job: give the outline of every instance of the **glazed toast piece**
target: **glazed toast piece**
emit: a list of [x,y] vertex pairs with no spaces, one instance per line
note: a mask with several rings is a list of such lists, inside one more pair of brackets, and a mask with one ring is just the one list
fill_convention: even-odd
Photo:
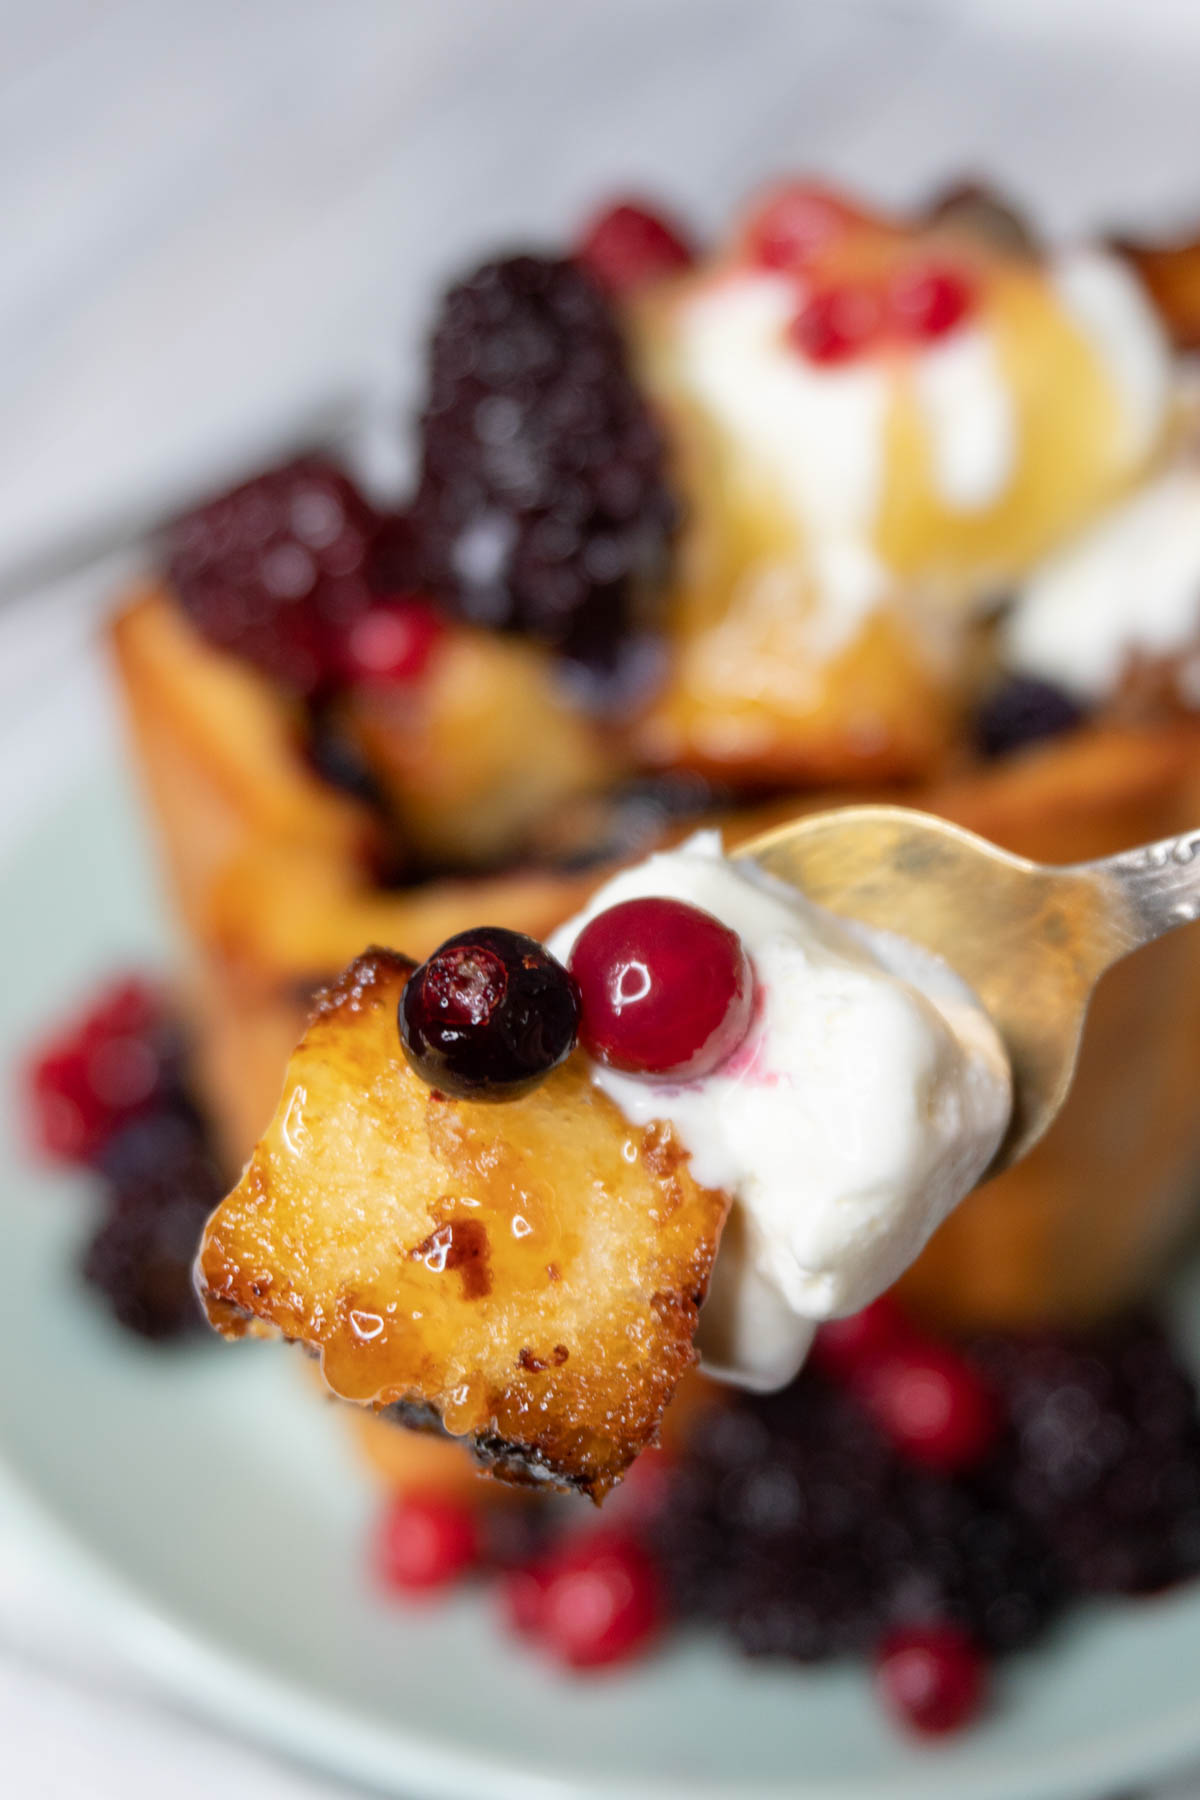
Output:
[[296,709],[260,673],[202,640],[167,589],[150,584],[131,593],[111,624],[110,642],[138,766],[157,825],[160,844],[177,903],[190,930],[203,939],[209,935],[214,890],[251,847],[266,842],[294,856],[351,869],[362,879],[382,848],[382,831],[368,806],[323,782],[304,757],[302,723]]
[[664,1126],[632,1127],[592,1082],[578,1053],[521,1098],[493,1103],[450,1100],[419,1079],[403,1056],[396,1023],[398,1001],[414,965],[391,951],[365,952],[317,999],[308,1029],[292,1058],[277,1112],[238,1185],[207,1225],[197,1277],[213,1325],[228,1336],[270,1328],[318,1353],[326,1383],[337,1396],[469,1439],[477,1458],[503,1479],[577,1488],[599,1499],[657,1434],[664,1408],[695,1356],[692,1343],[729,1199],[694,1182],[684,1154]]
[[604,732],[566,693],[548,651],[520,640],[456,625],[445,628],[420,684],[360,684],[343,698],[344,725],[379,785],[402,842],[428,864],[485,869],[524,853],[539,826],[617,781],[625,766],[616,731]]

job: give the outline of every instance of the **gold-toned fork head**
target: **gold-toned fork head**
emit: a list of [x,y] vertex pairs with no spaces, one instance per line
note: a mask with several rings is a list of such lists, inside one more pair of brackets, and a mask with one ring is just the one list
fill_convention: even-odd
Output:
[[1089,1000],[1100,975],[1124,954],[1200,916],[1200,831],[1097,862],[1059,867],[1030,863],[943,819],[898,806],[859,806],[808,815],[741,845],[737,854],[824,907],[869,926],[894,932],[939,956],[974,989],[1005,1043],[1013,1072],[1012,1119],[991,1174],[1018,1159],[1043,1135],[1061,1107],[1071,1084]]

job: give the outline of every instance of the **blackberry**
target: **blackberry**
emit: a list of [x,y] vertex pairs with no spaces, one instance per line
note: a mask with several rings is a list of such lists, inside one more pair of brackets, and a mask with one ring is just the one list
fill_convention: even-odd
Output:
[[1006,1652],[1035,1639],[1063,1604],[1064,1594],[1054,1557],[1033,1524],[996,1489],[995,1462],[970,1477],[947,1478],[915,1468],[898,1457],[850,1394],[808,1369],[792,1387],[777,1395],[739,1398],[735,1405],[701,1420],[678,1471],[656,1543],[679,1614],[723,1624],[747,1653],[806,1661],[868,1653],[893,1628],[937,1623],[957,1626],[985,1651]]
[[1200,1573],[1200,1415],[1193,1383],[1179,1363],[1163,1327],[1140,1313],[1080,1339],[998,1339],[981,1342],[975,1351],[1006,1402],[1017,1434],[1018,1452],[1006,1473],[1010,1503],[1037,1526],[1078,1590],[1088,1593],[1147,1593]]
[[99,1166],[109,1185],[103,1217],[84,1254],[82,1270],[86,1282],[105,1296],[114,1319],[124,1328],[147,1339],[162,1340],[181,1336],[201,1325],[202,1317],[192,1283],[192,1266],[207,1217],[221,1198],[225,1186],[199,1116],[178,1096],[170,1105],[130,1123],[107,1146]]
[[666,480],[664,443],[634,379],[613,309],[591,276],[572,261],[519,255],[486,263],[448,293],[432,339],[429,398],[422,420],[421,478],[410,520],[419,545],[421,584],[471,622],[528,635],[550,646],[599,681],[602,692],[626,680],[654,626],[678,511]]
[[1035,677],[1014,674],[1008,676],[983,699],[975,720],[975,736],[981,754],[987,757],[997,757],[1074,729],[1084,720],[1084,711],[1075,699],[1058,687]]
[[330,462],[308,456],[258,476],[178,520],[167,532],[166,567],[173,588],[193,624],[209,642],[246,660],[280,685],[300,695],[314,694],[329,678],[345,631],[371,600],[369,569],[382,522],[344,474]]

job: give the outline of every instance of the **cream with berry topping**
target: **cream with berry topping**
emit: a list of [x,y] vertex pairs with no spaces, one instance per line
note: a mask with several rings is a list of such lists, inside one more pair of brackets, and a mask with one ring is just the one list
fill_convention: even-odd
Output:
[[[754,497],[728,506],[732,530],[743,542],[727,548],[717,580],[728,585],[731,605],[763,559],[815,571],[816,605],[827,618],[823,639],[831,653],[853,639],[865,616],[907,583],[957,603],[990,595],[1085,522],[1143,467],[1163,432],[1169,399],[1169,356],[1162,329],[1134,273],[1115,255],[1091,247],[1040,260],[964,234],[888,223],[833,204],[825,196],[819,242],[782,245],[760,217],[732,253],[682,280],[649,325],[647,367],[664,403],[711,442],[693,466],[701,485],[714,478]],[[873,561],[875,581],[841,583],[827,574],[844,566],[847,545]]]
[[750,1029],[733,1055],[710,1073],[689,1081],[630,1075],[594,1060],[591,1076],[633,1125],[668,1120],[687,1151],[697,1180],[730,1193],[734,1203],[701,1322],[700,1344],[707,1368],[745,1386],[769,1388],[785,1384],[802,1363],[816,1320],[858,1310],[891,1284],[990,1164],[1007,1125],[1012,1095],[1007,1060],[995,1030],[970,992],[941,964],[899,940],[851,926],[723,854],[719,833],[699,833],[682,846],[613,877],[549,942],[553,953],[566,962],[588,922],[620,903],[649,896],[670,898],[700,908],[737,933],[753,966],[756,996]]

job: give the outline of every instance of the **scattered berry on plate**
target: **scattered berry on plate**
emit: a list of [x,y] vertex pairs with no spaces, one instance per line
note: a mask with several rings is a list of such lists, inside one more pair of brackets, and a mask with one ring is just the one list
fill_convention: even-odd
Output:
[[35,1056],[27,1076],[31,1123],[35,1145],[47,1155],[69,1162],[90,1162],[121,1125],[154,1105],[171,1076],[179,1048],[168,1023],[161,996],[153,987],[134,979],[123,979],[110,986],[77,1021],[69,1025]]
[[394,1497],[381,1520],[375,1547],[375,1566],[386,1588],[408,1594],[432,1593],[453,1585],[474,1567],[480,1554],[480,1530],[477,1509],[466,1503],[443,1494],[407,1494]]
[[589,221],[576,248],[576,258],[611,296],[619,297],[657,279],[674,274],[692,265],[694,254],[681,228],[657,209],[633,198],[611,204]]
[[953,1347],[917,1335],[897,1341],[868,1361],[855,1382],[856,1390],[876,1423],[901,1454],[927,1467],[950,1473],[978,1466],[994,1447],[1001,1425],[1000,1412],[990,1388],[978,1370]]
[[935,1621],[955,1624],[988,1654],[1007,1653],[1035,1641],[1062,1609],[1066,1595],[1058,1561],[1038,1530],[997,1483],[995,1460],[976,1473],[949,1476],[909,1461],[880,1432],[851,1389],[809,1369],[778,1395],[739,1396],[733,1404],[699,1415],[672,1472],[669,1503],[647,1532],[678,1618],[722,1626],[747,1654],[809,1662],[844,1656],[871,1656],[882,1635],[896,1626]]
[[514,1635],[532,1640],[538,1639],[542,1629],[545,1597],[549,1579],[549,1565],[537,1560],[506,1569],[499,1579],[499,1596],[501,1613],[505,1623]]
[[952,1626],[934,1624],[896,1630],[883,1640],[876,1662],[876,1684],[885,1707],[902,1725],[922,1736],[939,1736],[961,1729],[980,1712],[986,1693],[986,1664],[967,1635]]
[[677,521],[661,435],[637,383],[612,306],[592,278],[572,261],[522,255],[485,264],[448,292],[433,336],[428,400],[421,423],[421,476],[409,523],[420,552],[421,582],[440,603],[476,624],[531,635],[617,688],[625,664],[639,667],[637,647],[658,625],[658,605]]
[[199,1117],[179,1095],[126,1124],[104,1147],[97,1165],[107,1184],[101,1219],[83,1256],[83,1275],[89,1285],[104,1296],[113,1317],[125,1330],[157,1342],[191,1334],[203,1321],[191,1274],[206,1220],[227,1186]]
[[571,952],[569,967],[579,987],[581,1011],[580,1036],[584,1047],[599,1060],[627,1072],[688,1080],[710,1073],[730,1056],[746,1036],[753,1008],[754,980],[749,960],[737,934],[707,912],[681,901],[660,896],[624,901],[601,912],[583,928]]
[[1083,1593],[1153,1593],[1200,1573],[1200,1415],[1195,1387],[1162,1326],[1148,1314],[1137,1313],[1077,1339],[1046,1335],[1024,1341],[999,1336],[983,1340],[971,1350],[1010,1414],[1019,1445],[1018,1456],[1000,1459],[999,1473],[1008,1483],[1008,1497],[1048,1541],[1075,1589]]
[[515,1632],[538,1642],[557,1662],[574,1669],[593,1669],[622,1663],[644,1652],[657,1637],[665,1620],[660,1578],[653,1560],[635,1535],[604,1526],[569,1538],[541,1563],[506,1575],[502,1595],[505,1614]]
[[579,1018],[578,992],[572,976],[541,944],[519,933],[502,928],[481,928],[453,936],[412,973],[398,1006],[400,1036],[407,1058],[424,1081],[449,1095],[480,1099],[507,1099],[525,1091],[565,1059],[575,1043]]

